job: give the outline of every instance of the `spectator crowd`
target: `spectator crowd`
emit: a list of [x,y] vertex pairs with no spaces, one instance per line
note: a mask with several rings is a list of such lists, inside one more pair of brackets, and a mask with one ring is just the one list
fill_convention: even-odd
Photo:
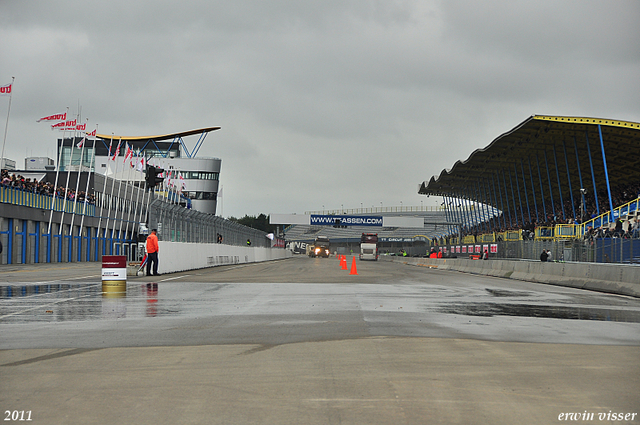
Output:
[[[476,236],[483,233],[493,232],[520,231],[524,240],[533,240],[536,227],[554,227],[560,224],[567,224],[576,225],[588,222],[597,217],[598,209],[601,215],[610,210],[607,191],[598,193],[598,205],[593,194],[585,194],[585,202],[582,206],[582,195],[578,194],[574,200],[566,199],[562,205],[555,204],[553,213],[542,211],[543,205],[537,204],[538,218],[535,217],[536,205],[523,206],[522,212],[527,216],[531,214],[531,222],[527,221],[523,223],[517,221],[521,214],[519,208],[514,215],[510,204],[502,214],[477,225],[463,227],[462,232],[463,236],[471,235]],[[615,227],[605,226],[595,229],[590,225],[585,233],[585,239],[613,237],[628,238],[640,238],[640,232],[638,228],[640,217],[627,217],[627,220],[617,220]],[[622,187],[612,188],[611,197],[614,209],[640,197],[640,183]],[[547,199],[546,203],[547,211],[552,207]]]
[[8,170],[1,170],[0,183],[3,187],[8,187],[42,195],[55,196],[59,198],[65,198],[71,201],[84,202],[86,198],[88,204],[95,204],[95,198],[93,194],[87,194],[83,191],[76,192],[74,189],[61,186],[54,190],[54,184],[46,181],[38,181],[34,178],[26,178],[21,175],[13,173],[9,174]]

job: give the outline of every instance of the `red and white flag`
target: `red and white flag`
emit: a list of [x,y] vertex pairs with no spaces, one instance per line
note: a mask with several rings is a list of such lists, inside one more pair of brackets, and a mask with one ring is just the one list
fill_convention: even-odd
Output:
[[13,83],[5,85],[1,86],[0,87],[0,96],[11,96],[12,89],[12,85]]
[[139,156],[138,159],[136,167],[136,170],[140,172],[144,172],[145,170],[145,160],[144,156]]
[[130,146],[126,142],[126,149],[125,153],[124,162],[125,163],[130,159],[133,157],[133,151]]
[[[79,127],[76,119],[72,120],[62,121],[61,122],[51,125],[51,130],[57,129],[61,131],[71,131],[79,129],[80,128],[76,128]],[[86,124],[82,124],[85,126],[86,128]]]
[[91,132],[87,133],[86,134],[85,132],[86,136],[91,137],[96,137],[97,132],[97,128],[95,129]]
[[81,141],[77,143],[76,147],[78,148],[82,148],[84,144],[86,137],[83,137]]
[[114,153],[112,157],[111,158],[112,161],[115,161],[117,156],[119,155],[121,144],[121,138]]
[[48,116],[43,117],[37,120],[37,122],[46,121],[66,121],[67,114],[66,112],[58,114],[55,114]]

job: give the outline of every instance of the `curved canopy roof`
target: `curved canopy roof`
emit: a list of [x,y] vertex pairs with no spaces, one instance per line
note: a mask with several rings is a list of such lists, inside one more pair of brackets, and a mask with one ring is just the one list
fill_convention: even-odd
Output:
[[155,141],[171,140],[177,138],[189,136],[191,135],[207,133],[220,129],[222,127],[209,127],[205,128],[197,129],[181,132],[162,135],[150,136],[123,136],[107,135],[97,134],[96,137],[107,140],[113,138],[114,140],[131,141],[129,142],[154,140]]
[[566,197],[571,189],[575,197],[581,186],[593,190],[592,167],[599,192],[606,189],[603,155],[600,140],[601,131],[609,177],[611,187],[640,183],[640,123],[598,118],[533,115],[510,131],[499,136],[486,147],[475,151],[464,161],[457,161],[450,170],[446,170],[419,185],[418,194],[444,195],[475,200],[493,205],[498,202],[485,201],[485,195],[481,195],[483,190],[495,190],[495,183],[500,185],[502,191],[512,195],[512,188],[506,188],[507,182],[518,188],[522,198],[536,194],[539,200],[541,190],[548,199],[550,190],[556,199],[559,193]]

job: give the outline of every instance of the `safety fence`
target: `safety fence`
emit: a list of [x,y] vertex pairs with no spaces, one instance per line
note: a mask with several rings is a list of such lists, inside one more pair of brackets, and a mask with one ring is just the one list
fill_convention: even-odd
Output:
[[[458,244],[485,243],[507,241],[515,241],[531,239],[538,241],[563,241],[569,239],[582,239],[592,229],[613,229],[618,219],[629,221],[633,218],[640,219],[640,198],[636,199],[616,208],[612,211],[604,213],[580,224],[558,224],[554,226],[537,226],[531,235],[528,230],[510,230],[503,232],[486,232],[476,235],[467,235],[460,238],[456,236],[451,236],[447,238],[440,238],[451,244]],[[640,229],[636,228],[635,231],[627,232],[633,237],[640,237]]]
[[[263,232],[211,215],[188,209],[168,202],[166,198],[147,194],[146,198],[136,186],[123,183],[124,188],[118,201],[113,197],[107,197],[104,192],[96,192],[96,201],[99,206],[70,201],[8,187],[0,187],[0,238],[3,248],[0,258],[0,264],[27,264],[36,263],[101,261],[102,255],[126,255],[129,261],[139,261],[144,254],[144,241],[150,229],[158,228],[159,240],[194,243],[214,243],[241,246],[270,247],[271,242]],[[113,186],[106,177],[103,188]]]
[[95,216],[95,205],[89,203],[85,203],[84,200],[73,200],[46,194],[41,194],[21,189],[0,185],[0,203],[4,203],[40,209],[51,210],[53,201],[53,211],[80,214],[84,214],[91,216]]
[[548,251],[548,261],[561,261],[584,262],[640,264],[640,239],[606,238],[595,238],[585,241],[573,239],[561,240],[535,240],[501,241],[496,242],[437,246],[438,250],[442,249],[447,257],[478,257],[487,250],[490,259],[526,259],[539,261],[543,250]]

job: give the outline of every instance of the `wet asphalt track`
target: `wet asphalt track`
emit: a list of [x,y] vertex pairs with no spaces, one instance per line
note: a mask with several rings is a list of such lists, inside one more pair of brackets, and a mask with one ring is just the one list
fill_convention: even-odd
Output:
[[[158,278],[129,278],[126,296],[115,298],[102,296],[99,264],[80,264],[3,267],[0,271],[0,411],[30,412],[34,424],[165,424],[188,423],[219,424],[516,424],[546,424],[558,422],[559,415],[570,412],[637,414],[640,403],[640,299],[384,262],[357,262],[358,276],[341,269],[337,260],[300,257],[277,262],[232,266],[164,275]],[[609,423],[597,420],[580,423]]]
[[466,338],[496,341],[625,345],[640,345],[640,299],[510,280],[428,269],[385,262],[358,262],[358,276],[341,269],[337,260],[299,257],[290,260],[258,264],[230,266],[161,276],[153,281],[149,278],[129,278],[126,296],[119,298],[103,297],[100,278],[80,277],[70,280],[0,284],[0,348],[89,348],[226,344],[259,344],[276,345],[298,342],[322,341],[381,336]]

